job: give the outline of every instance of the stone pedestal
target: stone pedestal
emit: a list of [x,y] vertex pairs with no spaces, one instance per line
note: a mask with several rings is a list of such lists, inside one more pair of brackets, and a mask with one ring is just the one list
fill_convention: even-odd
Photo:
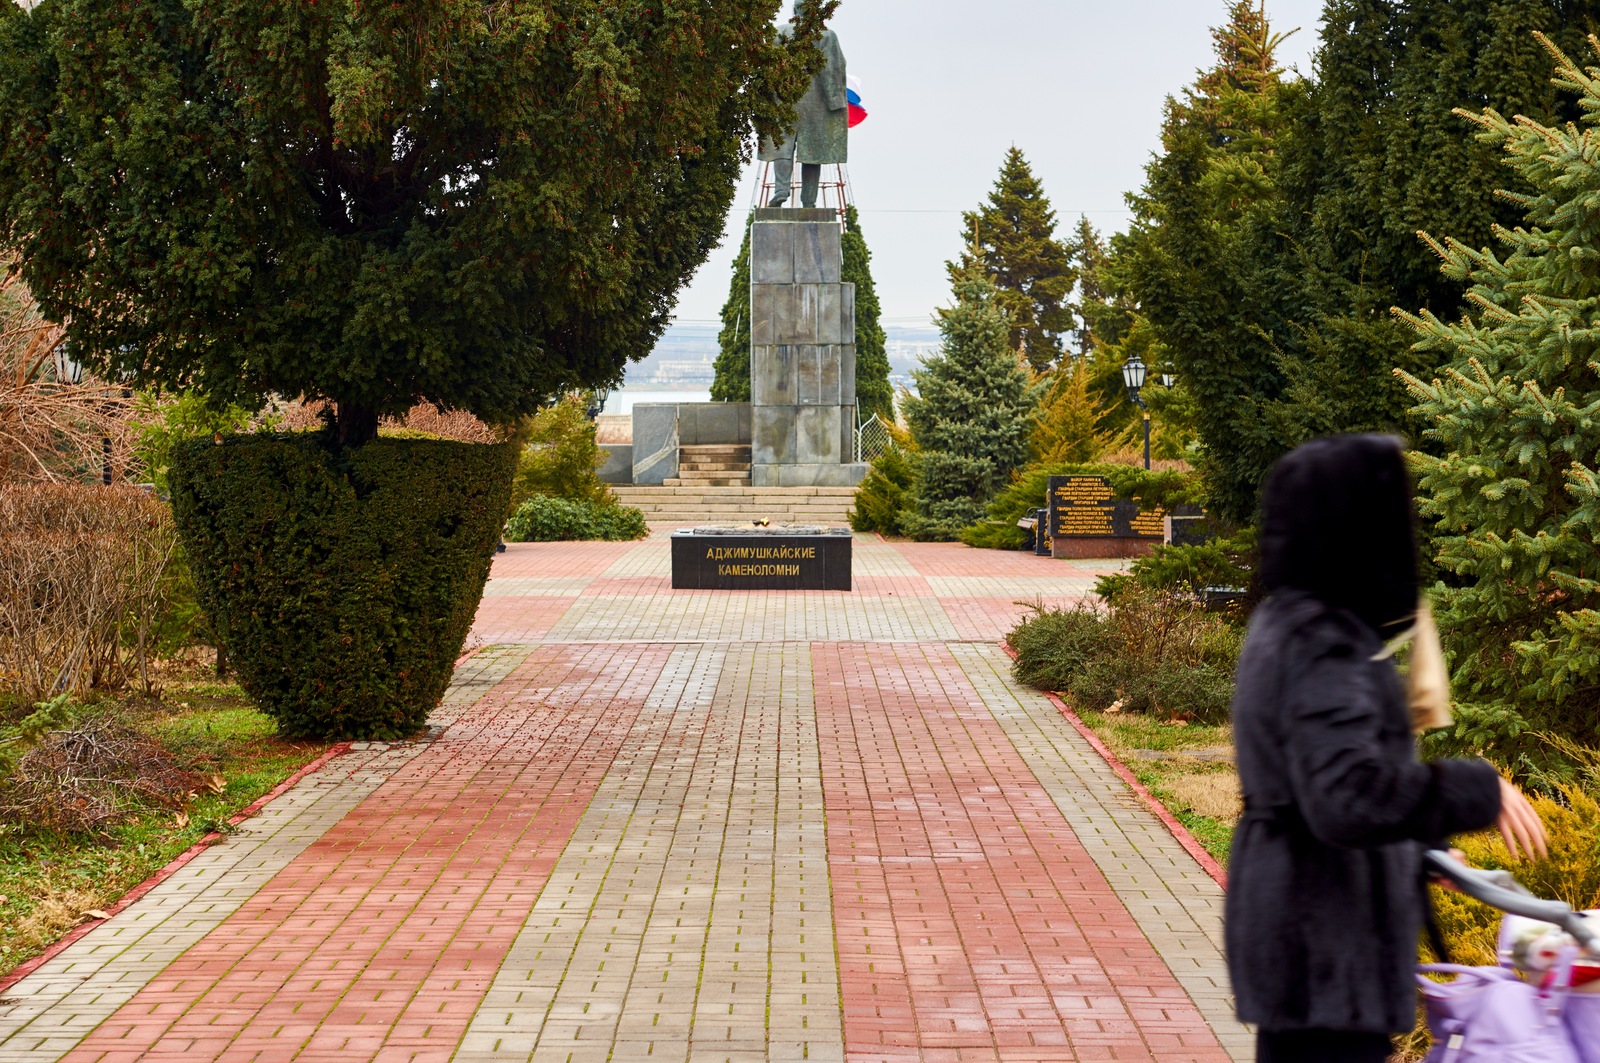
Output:
[[855,285],[842,282],[841,234],[836,211],[764,208],[756,210],[751,233],[751,373],[752,485],[757,486],[854,486],[866,475],[867,465],[853,462],[856,415],[855,374]]

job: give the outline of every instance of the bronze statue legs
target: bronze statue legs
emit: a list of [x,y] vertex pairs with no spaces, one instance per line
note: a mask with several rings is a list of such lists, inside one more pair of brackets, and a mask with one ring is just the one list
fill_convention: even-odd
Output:
[[[788,199],[792,190],[792,176],[794,163],[792,157],[774,162],[775,180],[774,195],[768,205],[774,207],[782,206]],[[820,184],[821,164],[801,163],[801,205],[806,209],[816,208]]]

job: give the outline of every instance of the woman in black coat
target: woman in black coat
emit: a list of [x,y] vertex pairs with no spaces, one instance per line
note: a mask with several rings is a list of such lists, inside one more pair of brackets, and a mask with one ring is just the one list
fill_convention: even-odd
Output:
[[1501,824],[1509,844],[1542,845],[1543,831],[1525,798],[1484,761],[1418,762],[1404,688],[1383,642],[1409,625],[1418,607],[1415,524],[1410,485],[1398,439],[1372,435],[1334,437],[1305,444],[1278,462],[1265,486],[1260,575],[1269,597],[1255,612],[1240,662],[1233,714],[1245,811],[1233,842],[1225,926],[1227,954],[1240,1019],[1258,1026],[1258,1063],[1386,1060],[1393,1035],[1411,1029],[1417,1012],[1413,970],[1427,903],[1419,854],[1454,834]]

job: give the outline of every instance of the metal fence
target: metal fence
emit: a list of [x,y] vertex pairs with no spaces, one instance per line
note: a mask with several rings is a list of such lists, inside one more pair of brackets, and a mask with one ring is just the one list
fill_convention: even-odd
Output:
[[875,412],[870,418],[860,424],[856,432],[856,461],[871,463],[879,459],[893,444],[888,424],[881,419]]

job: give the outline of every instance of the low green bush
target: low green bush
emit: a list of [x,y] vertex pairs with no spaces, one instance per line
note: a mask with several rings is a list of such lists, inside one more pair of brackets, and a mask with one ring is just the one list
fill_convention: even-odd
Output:
[[1034,615],[1017,626],[1009,635],[1009,642],[1016,655],[1014,674],[1019,682],[1034,688],[1056,691],[1066,691],[1090,663],[1110,652],[1112,635],[1105,612],[1085,602],[1068,609],[1048,609],[1034,605]]
[[1035,464],[1018,472],[1012,483],[988,504],[986,520],[969,526],[958,534],[960,541],[979,548],[1021,550],[1028,545],[1027,533],[1015,523],[1031,509],[1045,506],[1050,476],[1089,475],[1106,477],[1117,500],[1141,502],[1145,509],[1198,504],[1202,493],[1199,481],[1193,474],[1174,471],[1149,471],[1137,466],[1104,463],[1070,464]]
[[1125,572],[1100,577],[1096,584],[1096,593],[1105,598],[1114,598],[1126,587],[1137,587],[1147,590],[1199,596],[1204,589],[1214,587],[1233,587],[1252,592],[1257,555],[1256,532],[1254,528],[1244,528],[1227,537],[1196,545],[1157,546],[1146,556],[1135,560]]
[[905,531],[903,520],[915,482],[915,456],[899,445],[892,445],[873,464],[871,471],[857,488],[854,507],[849,516],[851,527],[858,532],[880,532],[887,535],[903,535]]
[[516,456],[514,445],[380,438],[355,449],[337,449],[326,432],[189,440],[174,444],[169,475],[174,513],[201,604],[230,654],[242,686],[287,737],[396,738],[416,732],[443,694],[476,610],[508,507]]
[[536,494],[517,507],[506,528],[506,539],[515,542],[572,541],[591,540],[631,541],[645,537],[650,533],[641,510],[617,505],[601,505],[591,502]]
[[1013,674],[1025,685],[1066,693],[1081,709],[1151,713],[1212,724],[1227,719],[1233,692],[1233,675],[1245,636],[1242,628],[1206,611],[1192,598],[1131,588],[1099,608],[1081,604],[1065,610],[1039,607],[1010,633],[1009,642],[1017,656]]

